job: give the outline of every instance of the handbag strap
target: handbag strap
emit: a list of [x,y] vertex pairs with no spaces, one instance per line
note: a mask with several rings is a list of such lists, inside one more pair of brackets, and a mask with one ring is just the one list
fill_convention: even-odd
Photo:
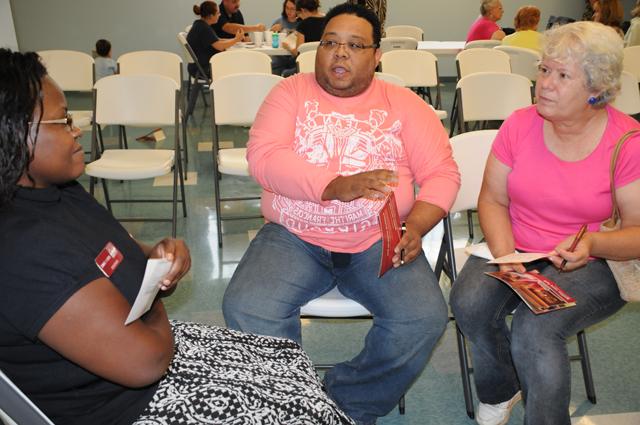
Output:
[[610,190],[612,198],[612,206],[613,206],[611,218],[616,222],[619,218],[619,211],[616,199],[615,188],[615,184],[614,179],[617,160],[619,153],[622,147],[627,140],[636,133],[640,132],[640,130],[636,129],[632,129],[623,134],[618,141],[615,147],[611,158],[610,167]]

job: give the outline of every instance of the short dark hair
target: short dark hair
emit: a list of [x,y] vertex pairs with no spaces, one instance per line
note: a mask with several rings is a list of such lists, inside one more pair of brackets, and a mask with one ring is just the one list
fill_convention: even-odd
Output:
[[381,24],[376,14],[372,11],[358,4],[343,3],[331,8],[325,17],[324,27],[326,27],[331,19],[344,14],[354,15],[368,21],[372,27],[373,44],[379,48],[381,39]]
[[197,15],[201,16],[203,18],[214,15],[218,12],[218,7],[216,3],[212,1],[203,1],[199,6],[194,4],[193,8],[193,12]]
[[[33,52],[24,53],[14,52],[8,49],[0,49],[0,108],[2,112],[0,116],[0,209],[10,202],[17,188],[17,183],[21,176],[26,171],[33,156],[30,152],[28,142],[31,121],[37,122],[32,145],[34,150],[43,108],[42,92],[42,79],[46,74],[46,70],[37,54]],[[40,111],[40,117],[34,117],[34,112],[38,107]]]
[[104,57],[108,56],[110,51],[112,47],[110,42],[105,39],[101,39],[96,42],[96,52],[99,56]]
[[319,9],[320,5],[319,0],[296,0],[295,2],[296,6],[296,10],[299,11],[303,9],[307,10],[311,12],[314,12]]

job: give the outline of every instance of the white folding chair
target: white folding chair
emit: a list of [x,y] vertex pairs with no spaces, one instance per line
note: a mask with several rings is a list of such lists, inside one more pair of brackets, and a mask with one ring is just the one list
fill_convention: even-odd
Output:
[[459,101],[459,111],[458,115],[459,127],[464,131],[468,131],[468,122],[500,121],[504,120],[514,111],[532,104],[531,88],[532,84],[528,78],[515,74],[492,72],[480,72],[465,76],[458,81],[456,88]]
[[[502,51],[490,48],[473,48],[461,51],[456,56],[456,67],[458,80],[467,75],[478,72],[496,72],[511,73],[511,68],[510,59],[509,55]],[[456,92],[454,96],[450,121],[450,138],[453,134],[458,120],[458,98]]]
[[4,422],[8,425],[54,425],[44,414],[0,369],[0,423]]
[[418,40],[410,37],[386,37],[381,39],[380,44],[380,48],[383,53],[393,50],[400,49],[416,50],[418,45]]
[[207,97],[205,96],[205,92],[209,87],[211,81],[206,72],[198,61],[194,51],[188,43],[187,38],[187,32],[179,32],[177,35],[177,39],[182,47],[183,55],[188,67],[194,65],[190,68],[195,69],[194,75],[190,72],[188,72],[187,99],[187,105],[185,115],[185,125],[187,124],[188,118],[192,115],[197,99],[198,93],[201,93],[205,106],[208,106]]
[[501,41],[499,40],[475,40],[466,43],[464,48],[466,49],[481,48],[492,48],[501,45]]
[[375,72],[375,78],[403,87],[407,86],[406,85],[404,80],[399,76],[394,74],[382,72]]
[[296,58],[296,62],[298,69],[298,73],[308,73],[315,72],[315,66],[316,50],[308,50],[310,51],[301,52]]
[[[154,218],[121,218],[120,221],[168,221],[172,223],[172,235],[176,237],[177,203],[182,202],[183,216],[187,215],[178,127],[180,95],[179,86],[173,79],[158,75],[115,75],[99,80],[94,86],[94,130],[92,134],[92,162],[86,166],[85,171],[90,177],[90,191],[93,195],[96,177],[101,179],[107,207],[111,212],[111,203],[172,202],[172,219]],[[106,124],[123,125],[143,127],[174,126],[174,145],[172,149],[109,149],[100,152],[97,139],[97,126]],[[168,174],[173,170],[173,196],[171,200],[163,199],[111,199],[108,193],[106,179],[119,180],[135,180],[152,178]],[[181,191],[181,199],[177,196],[178,184]]]
[[222,248],[222,220],[235,220],[261,217],[261,215],[251,215],[223,217],[221,205],[225,202],[261,199],[259,195],[236,197],[221,197],[219,180],[222,174],[249,176],[248,163],[246,159],[246,148],[237,148],[219,149],[219,126],[224,125],[248,127],[252,125],[258,110],[265,98],[274,86],[284,79],[283,78],[269,73],[237,73],[220,78],[212,82],[213,108],[212,120],[214,181],[218,246]]
[[[441,108],[441,96],[439,84],[438,63],[436,56],[429,52],[416,50],[393,50],[382,54],[381,61],[381,71],[397,75],[403,79],[407,87],[413,88],[428,99],[430,104],[437,110]],[[435,102],[434,103],[431,94],[431,88],[435,88],[436,92]],[[446,119],[447,114],[446,111],[441,111],[442,119]]]
[[[461,185],[456,200],[444,220],[445,229],[443,242],[443,246],[440,251],[437,264],[445,263],[442,269],[448,276],[453,285],[468,256],[464,252],[464,248],[456,248],[454,243],[451,217],[456,213],[477,208],[478,198],[480,193],[486,161],[490,154],[492,144],[497,134],[498,130],[481,130],[461,134],[451,138],[451,145],[454,159],[458,165],[461,179]],[[473,371],[470,365],[464,336],[456,324],[456,335],[466,411],[469,417],[473,419],[475,415],[470,376]],[[596,397],[585,334],[583,330],[577,333],[578,346],[580,354],[576,356],[572,356],[570,360],[580,360],[588,399],[595,405]]]
[[508,54],[510,58],[511,71],[512,73],[522,75],[528,78],[532,81],[536,81],[538,74],[538,66],[541,60],[541,54],[535,50],[514,46],[505,46],[501,45],[493,48],[502,51]]
[[298,53],[301,54],[305,52],[312,51],[316,51],[319,46],[320,41],[315,41],[311,42],[307,42],[303,43],[299,46],[297,48]]
[[640,84],[640,45],[636,46],[632,46],[624,48],[623,66],[623,70],[627,71],[636,77],[636,79]]
[[[61,88],[64,92],[77,92],[92,93],[95,76],[95,63],[93,58],[89,55],[83,52],[68,50],[46,50],[37,52],[47,69],[48,74]],[[91,119],[93,112],[89,110],[73,110],[69,112],[72,116],[75,125],[84,130],[90,129],[91,124]]]
[[619,93],[612,103],[613,106],[626,114],[631,115],[640,114],[640,87],[636,78],[633,74],[627,71],[623,71],[621,77],[621,89]]
[[424,39],[424,32],[422,28],[416,26],[410,25],[395,25],[393,26],[386,27],[385,31],[386,37],[409,37],[421,41]]
[[261,73],[272,74],[271,61],[271,57],[265,53],[243,49],[235,49],[218,53],[212,56],[210,60],[211,74],[212,82],[226,76],[239,73]]

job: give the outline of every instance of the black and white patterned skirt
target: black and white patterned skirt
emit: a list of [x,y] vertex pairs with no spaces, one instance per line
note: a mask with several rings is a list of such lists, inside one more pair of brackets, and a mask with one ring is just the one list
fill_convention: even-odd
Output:
[[166,375],[161,381],[153,399],[134,425],[213,424],[297,424],[310,425],[353,424],[352,420],[323,392],[320,381],[309,358],[299,345],[290,340],[242,333],[227,329],[192,323],[172,321],[175,343],[175,356]]

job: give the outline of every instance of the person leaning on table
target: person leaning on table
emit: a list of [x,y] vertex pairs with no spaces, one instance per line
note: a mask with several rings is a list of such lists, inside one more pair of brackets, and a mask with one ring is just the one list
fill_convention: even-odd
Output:
[[[215,54],[225,50],[243,40],[244,35],[242,31],[238,30],[234,38],[228,39],[220,39],[216,33],[212,26],[219,20],[220,14],[217,4],[212,1],[204,1],[199,5],[193,5],[193,12],[201,18],[194,21],[186,38],[189,45],[193,50],[202,69],[210,76],[210,67],[209,62],[211,57]],[[189,63],[187,70],[192,77],[197,77],[197,65]]]
[[223,0],[220,4],[220,19],[214,24],[214,28],[219,37],[225,39],[234,38],[239,30],[244,33],[255,32],[260,32],[265,30],[265,26],[261,23],[253,25],[246,25],[242,13],[239,8],[240,6],[240,0]]
[[[619,92],[623,58],[622,41],[614,29],[595,22],[578,22],[557,27],[544,33],[542,59],[536,86],[537,104],[514,112],[500,128],[487,163],[478,204],[480,224],[492,254],[496,258],[514,252],[552,252],[552,258],[531,263],[501,265],[499,269],[521,271],[537,269],[576,299],[577,306],[535,316],[506,285],[483,273],[499,268],[475,256],[468,260],[452,288],[451,305],[458,325],[471,344],[475,382],[480,403],[476,422],[483,425],[506,423],[511,407],[522,397],[525,401],[525,423],[532,425],[569,425],[570,375],[566,338],[612,315],[624,305],[612,274],[604,259],[626,259],[640,257],[640,135],[633,136],[622,149],[615,172],[616,194],[622,218],[622,230],[608,233],[598,233],[600,223],[609,217],[612,210],[609,171],[612,152],[621,135],[640,124],[609,104]],[[567,251],[582,224],[588,224],[588,230],[573,252]],[[510,331],[504,318],[513,311]],[[563,260],[567,261],[563,273],[559,270]]]

